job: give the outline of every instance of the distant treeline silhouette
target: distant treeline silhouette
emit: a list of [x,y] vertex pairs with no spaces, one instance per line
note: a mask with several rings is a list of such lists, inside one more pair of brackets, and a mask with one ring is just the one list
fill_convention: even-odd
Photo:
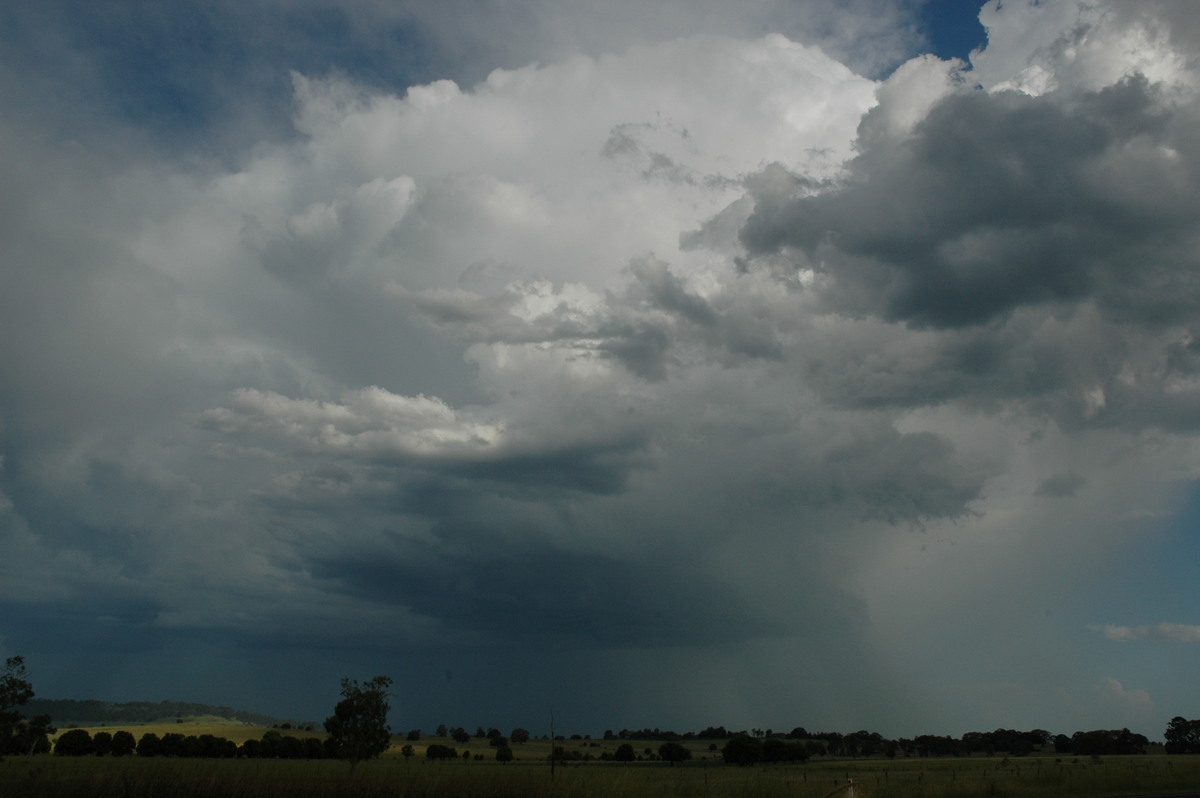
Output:
[[[667,740],[667,745],[674,745],[673,740],[729,739],[721,754],[727,763],[747,765],[762,762],[803,761],[815,756],[872,757],[940,757],[1000,753],[1019,756],[1039,751],[1086,756],[1145,754],[1148,738],[1125,729],[1078,732],[1069,737],[1038,730],[1027,732],[1002,729],[984,733],[970,732],[959,739],[929,735],[891,740],[866,730],[844,735],[836,732],[810,733],[800,727],[786,734],[756,730],[735,733],[711,726],[703,732],[680,734],[659,730],[620,734],[606,733],[605,739]],[[212,734],[193,735],[145,733],[137,741],[129,731],[98,731],[94,735],[83,729],[70,729],[60,736],[54,746],[56,756],[123,756],[199,758],[334,759],[338,755],[328,739],[285,735],[273,729],[240,745]],[[624,742],[615,754],[603,753],[600,760],[634,761],[634,749]],[[431,759],[458,757],[456,749],[431,743],[426,754]],[[1200,722],[1173,719],[1171,731],[1179,730],[1186,722],[1191,744],[1200,732]],[[553,756],[557,759],[594,758],[555,745]],[[1198,746],[1178,744],[1168,746],[1168,753],[1197,752]],[[670,762],[677,750],[671,749],[672,758],[660,753],[660,757]],[[411,746],[406,746],[405,756],[411,756]],[[507,750],[508,738],[499,738]]]
[[[728,730],[724,726],[710,727],[698,732],[677,733],[669,730],[654,729],[605,731],[603,739],[639,741],[657,740],[676,741],[745,738],[752,740],[801,740],[813,743],[805,748],[808,756],[895,757],[963,756],[998,753],[1021,756],[1053,747],[1054,753],[1083,755],[1140,754],[1150,744],[1147,738],[1128,729],[1079,731],[1070,736],[1037,729],[1026,731],[999,729],[988,732],[969,732],[958,738],[948,736],[920,735],[913,738],[888,739],[876,732],[862,730],[847,734],[836,732],[811,732],[799,726],[788,732],[777,732],[770,729]],[[1168,748],[1169,753],[1200,751],[1200,722],[1187,728],[1192,743],[1177,742]],[[1176,717],[1167,731],[1170,740],[1172,730],[1182,728],[1187,721]],[[1176,738],[1182,740],[1186,734],[1176,731]],[[779,747],[768,745],[768,752]]]
[[93,735],[84,729],[72,729],[63,733],[54,744],[54,754],[61,756],[123,756],[136,755],[142,757],[307,759],[336,758],[336,753],[326,740],[314,737],[299,738],[273,730],[265,732],[259,740],[249,739],[240,746],[228,739],[210,734],[186,735],[179,733],[166,733],[160,737],[153,733],[145,733],[136,741],[130,732],[122,730],[114,732],[99,731]]

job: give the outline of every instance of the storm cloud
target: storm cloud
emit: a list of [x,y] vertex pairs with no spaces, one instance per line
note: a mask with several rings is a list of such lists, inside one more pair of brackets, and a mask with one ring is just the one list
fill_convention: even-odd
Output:
[[[1180,636],[1199,607],[1184,589],[1131,602],[1190,539],[1170,525],[1193,488],[1200,418],[1196,38],[1177,4],[988,3],[979,12],[990,38],[967,62],[920,53],[921,23],[909,3],[754,4],[734,21],[722,4],[599,12],[593,3],[482,4],[478,18],[425,4],[319,3],[334,24],[320,46],[362,42],[362,57],[341,65],[273,33],[239,64],[262,66],[226,98],[176,60],[170,72],[116,93],[112,81],[129,70],[97,32],[90,52],[61,43],[77,23],[25,10],[18,22],[76,58],[37,71],[48,86],[97,64],[106,101],[73,107],[6,69],[0,100],[39,109],[0,122],[0,315],[0,559],[0,649],[28,656],[44,696],[208,699],[286,715],[320,717],[341,675],[396,674],[403,726],[538,724],[553,700],[582,734],[620,726],[874,728],[891,734],[960,733],[974,727],[1159,729],[1155,710],[1187,714],[1188,677],[1157,680],[1113,642]],[[168,78],[194,91],[193,132],[139,110]],[[243,12],[216,4],[195,25],[234,52],[246,42]],[[80,639],[103,639],[88,681],[67,651]],[[166,21],[129,5],[149,36],[175,37]],[[285,32],[312,29],[297,10],[273,9]],[[296,660],[309,665],[278,680],[271,675]]]

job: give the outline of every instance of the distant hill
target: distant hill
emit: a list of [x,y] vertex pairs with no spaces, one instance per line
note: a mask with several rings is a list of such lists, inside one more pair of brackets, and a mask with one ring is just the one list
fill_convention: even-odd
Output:
[[34,698],[20,709],[26,717],[49,715],[56,726],[76,725],[83,726],[172,722],[180,718],[186,719],[199,717],[216,718],[258,726],[273,726],[286,722],[274,717],[221,706],[176,701],[115,703],[95,700],[49,699]]

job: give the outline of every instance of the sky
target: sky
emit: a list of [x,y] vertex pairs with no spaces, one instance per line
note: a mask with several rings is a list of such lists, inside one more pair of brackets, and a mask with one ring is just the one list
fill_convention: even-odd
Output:
[[893,737],[1016,728],[1056,732],[1127,727],[1158,740],[1172,716],[1200,717],[1200,436],[1200,25],[1189,0],[922,2],[918,0],[396,1],[49,0],[0,8],[0,656],[24,655],[39,697],[212,702],[307,721],[330,715],[342,678],[394,677],[393,728],[511,726],[591,734],[628,727],[871,730]]

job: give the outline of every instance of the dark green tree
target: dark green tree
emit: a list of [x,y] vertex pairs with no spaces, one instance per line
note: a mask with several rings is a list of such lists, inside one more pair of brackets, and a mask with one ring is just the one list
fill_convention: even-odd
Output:
[[[185,735],[175,732],[164,733],[161,739],[160,755],[170,757],[184,757],[188,756],[188,745]],[[273,733],[278,736],[277,732]]]
[[148,757],[159,756],[163,754],[162,743],[159,737],[153,733],[145,733],[140,739],[136,746],[136,750],[139,757]]
[[136,748],[136,741],[133,735],[129,731],[121,730],[113,733],[111,752],[112,756],[117,757],[125,756],[133,754]]
[[1071,738],[1075,755],[1088,756],[1144,754],[1148,739],[1143,735],[1131,732],[1127,727],[1120,730],[1097,730],[1076,732]]
[[330,744],[337,757],[348,761],[352,770],[363,760],[375,758],[387,750],[392,740],[387,718],[390,707],[388,689],[393,681],[388,676],[377,676],[362,684],[346,677],[342,681],[341,699],[335,707],[334,714],[325,720],[324,726],[329,735]]
[[419,741],[420,739],[421,733],[419,729],[411,729],[407,734],[406,739],[411,742]]
[[670,741],[662,744],[658,750],[659,757],[673,766],[675,763],[690,760],[692,757],[692,752],[678,742]]
[[633,762],[636,758],[636,753],[633,747],[630,743],[622,743],[616,750],[613,756],[615,761],[628,762]]
[[112,734],[106,731],[99,731],[92,737],[92,743],[93,753],[98,756],[102,756],[110,754],[112,750],[113,740]]
[[515,744],[522,744],[527,743],[530,738],[530,733],[526,728],[518,727],[513,729],[510,735],[511,742]]
[[808,758],[808,750],[804,743],[796,741],[787,741],[776,738],[770,738],[762,741],[762,748],[763,760],[768,763],[779,762],[790,762],[803,761]]
[[512,750],[508,745],[497,747],[495,758],[497,762],[506,763],[512,761],[514,757]]
[[61,735],[56,742],[54,748],[54,754],[61,756],[86,756],[94,751],[90,734],[84,729],[71,729]]
[[747,766],[762,762],[764,758],[763,745],[762,740],[742,734],[732,738],[722,749],[722,757],[727,764]]
[[17,722],[10,736],[0,741],[0,750],[9,753],[31,756],[37,754],[50,752],[51,748],[49,737],[57,731],[51,724],[51,719],[49,715],[41,715],[30,719],[22,719]]
[[1166,741],[1165,750],[1167,754],[1193,754],[1200,753],[1200,720],[1188,720],[1180,716],[1176,716],[1169,722],[1164,735]]
[[453,759],[458,757],[458,753],[454,748],[440,744],[430,744],[426,750],[426,757],[432,760],[447,759]]
[[462,744],[470,743],[471,738],[470,734],[462,727],[458,727],[450,731],[451,738],[456,742]]
[[24,722],[24,716],[19,709],[34,697],[34,691],[27,677],[27,670],[22,656],[15,656],[6,659],[4,668],[0,675],[0,755],[11,753],[23,753],[26,746],[27,731]]

